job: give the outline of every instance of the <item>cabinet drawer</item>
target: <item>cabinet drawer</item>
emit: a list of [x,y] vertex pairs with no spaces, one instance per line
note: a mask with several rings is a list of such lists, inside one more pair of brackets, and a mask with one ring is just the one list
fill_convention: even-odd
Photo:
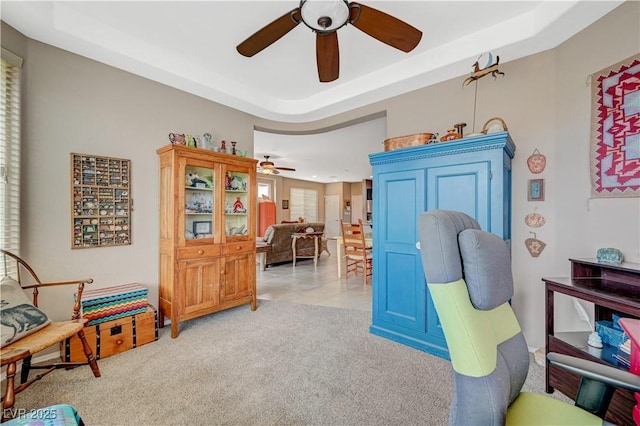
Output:
[[220,245],[211,245],[209,246],[188,247],[178,248],[178,260],[195,259],[206,257],[215,257],[220,255]]
[[238,253],[250,252],[255,250],[255,241],[251,241],[247,242],[242,242],[232,243],[226,244],[222,246],[222,254],[225,255],[231,254]]

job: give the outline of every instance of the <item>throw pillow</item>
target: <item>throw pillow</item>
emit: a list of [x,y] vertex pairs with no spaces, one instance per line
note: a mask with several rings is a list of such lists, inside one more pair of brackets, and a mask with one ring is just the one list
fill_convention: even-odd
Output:
[[274,232],[273,224],[266,229],[263,239],[266,242],[270,244],[271,242],[272,236]]
[[46,314],[33,305],[22,289],[17,281],[10,277],[6,276],[0,282],[0,292],[1,298],[0,302],[1,334],[2,338],[0,342],[0,347],[3,347],[31,334],[48,325],[51,321]]

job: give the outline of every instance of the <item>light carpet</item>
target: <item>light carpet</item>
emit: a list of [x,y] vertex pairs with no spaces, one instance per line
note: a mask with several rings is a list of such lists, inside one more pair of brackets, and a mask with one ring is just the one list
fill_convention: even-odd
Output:
[[[171,340],[169,327],[161,329],[159,341],[98,361],[103,377],[95,379],[88,367],[55,372],[17,396],[16,407],[30,409],[60,403],[69,403],[76,407],[88,425],[210,425],[214,424],[271,425],[447,425],[453,375],[448,361],[368,333],[372,314],[363,311],[259,300],[259,308],[252,313],[247,305],[182,323],[179,337]],[[543,393],[543,369],[532,361],[526,389]]]

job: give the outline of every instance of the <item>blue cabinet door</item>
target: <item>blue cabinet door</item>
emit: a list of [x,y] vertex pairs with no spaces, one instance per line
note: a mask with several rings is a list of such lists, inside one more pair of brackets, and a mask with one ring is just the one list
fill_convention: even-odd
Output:
[[445,339],[438,322],[437,315],[429,297],[417,243],[417,218],[426,209],[426,178],[425,169],[410,170],[382,173],[375,176],[374,193],[374,205],[376,199],[385,200],[384,205],[377,209],[380,217],[374,217],[374,259],[381,259],[373,263],[374,270],[373,319],[372,332],[431,353],[446,356],[447,352]]
[[476,162],[464,164],[446,165],[438,167],[431,167],[426,170],[427,176],[427,210],[439,209],[460,211],[476,219],[483,229],[489,229],[491,189],[490,180],[491,163],[487,161]]
[[404,327],[425,332],[424,308],[420,302],[424,297],[425,289],[419,283],[419,278],[423,272],[420,264],[416,263],[416,221],[419,214],[424,210],[425,203],[424,170],[412,171],[383,174],[379,177],[380,190],[387,201],[386,207],[380,211],[380,222],[382,226],[375,230],[374,250],[377,250],[378,257],[383,260],[374,264],[374,276],[381,276],[380,285],[385,285],[385,290],[381,292],[377,310],[381,319]]

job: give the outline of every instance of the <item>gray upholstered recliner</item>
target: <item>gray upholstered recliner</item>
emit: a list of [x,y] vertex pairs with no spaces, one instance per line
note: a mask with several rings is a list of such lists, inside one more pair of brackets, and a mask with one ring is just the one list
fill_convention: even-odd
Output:
[[638,392],[640,388],[640,377],[606,366],[558,354],[549,354],[549,359],[553,364],[584,376],[575,406],[545,395],[520,391],[528,373],[529,355],[523,334],[509,302],[513,295],[513,282],[509,247],[500,237],[482,230],[474,219],[463,213],[441,210],[432,210],[421,215],[418,223],[422,260],[428,286],[447,341],[454,373],[454,393],[450,413],[450,425],[553,424],[602,424],[602,419],[593,414],[604,415],[612,393],[610,387],[621,387]]

